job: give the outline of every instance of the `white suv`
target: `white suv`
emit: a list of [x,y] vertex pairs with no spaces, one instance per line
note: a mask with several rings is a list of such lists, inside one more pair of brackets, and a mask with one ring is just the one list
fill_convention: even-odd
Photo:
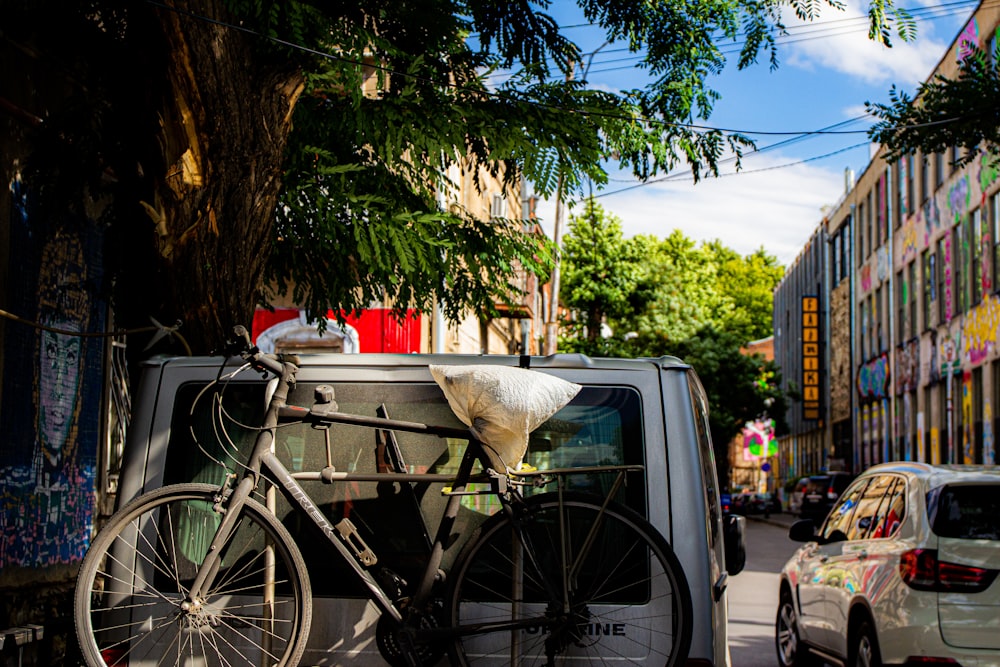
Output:
[[780,665],[790,667],[820,664],[820,659],[851,667],[881,665],[979,667],[1000,665],[1000,582],[996,581],[1000,563],[1000,469],[996,466],[935,466],[919,463],[886,463],[869,468],[844,491],[816,535],[812,520],[797,521],[788,532],[791,539],[805,542],[781,570],[775,641]]

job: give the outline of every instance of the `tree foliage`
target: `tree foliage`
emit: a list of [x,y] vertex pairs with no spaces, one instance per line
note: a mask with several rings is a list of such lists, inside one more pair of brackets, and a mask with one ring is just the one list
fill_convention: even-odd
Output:
[[[612,92],[593,90],[574,76],[582,51],[547,12],[549,5],[490,0],[372,0],[363,4],[257,0],[172,0],[168,3],[90,0],[69,6],[52,0],[5,0],[5,34],[27,52],[43,54],[72,84],[68,97],[32,111],[43,120],[37,142],[58,148],[34,155],[35,184],[48,180],[46,201],[55,209],[82,209],[81,199],[101,199],[109,232],[108,275],[112,280],[118,324],[125,326],[180,320],[195,351],[217,350],[233,323],[249,321],[255,306],[287,287],[312,312],[352,310],[386,295],[401,307],[441,304],[452,319],[468,308],[488,314],[494,303],[514,298],[511,282],[515,265],[545,271],[549,257],[545,240],[524,234],[518,221],[479,222],[480,212],[443,204],[460,180],[482,189],[488,173],[509,187],[526,179],[544,196],[562,179],[565,196],[574,196],[586,182],[605,183],[604,160],[614,155],[640,179],[685,165],[695,179],[715,172],[721,155],[751,145],[746,136],[696,126],[710,115],[717,94],[708,82],[726,64],[722,49],[739,38],[741,68],[763,56],[776,66],[775,38],[782,30],[779,0],[681,0],[640,4],[629,0],[578,0],[587,20],[638,55],[651,80],[645,88]],[[894,16],[891,0],[873,0],[873,25],[883,37]],[[836,0],[791,0],[803,17]]]
[[925,154],[946,153],[953,147],[966,149],[957,164],[965,164],[975,159],[983,148],[996,155],[1000,153],[1000,53],[991,55],[971,46],[971,52],[960,63],[958,77],[950,78],[939,74],[919,86],[914,97],[895,87],[890,90],[890,104],[866,102],[866,109],[880,119],[870,130],[871,139],[885,147],[887,160],[896,161],[902,156],[920,151]]
[[[672,354],[691,364],[701,379],[709,399],[710,423],[720,477],[726,478],[726,446],[747,422],[767,414],[775,418],[778,431],[784,430],[785,400],[780,388],[780,372],[775,364],[759,355],[745,355],[741,349],[748,341],[765,337],[772,332],[772,292],[785,271],[762,247],[744,258],[718,240],[698,245],[677,229],[664,239],[649,236],[623,237],[620,220],[591,199],[586,201],[583,213],[571,218],[563,259],[566,272],[560,298],[571,314],[564,323],[560,349],[598,356],[655,357]],[[600,336],[602,322],[611,330]]]

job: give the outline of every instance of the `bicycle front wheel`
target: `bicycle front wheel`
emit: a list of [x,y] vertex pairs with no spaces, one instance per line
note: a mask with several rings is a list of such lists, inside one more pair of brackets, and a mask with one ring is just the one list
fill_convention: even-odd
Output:
[[640,515],[614,502],[603,510],[591,497],[566,493],[561,506],[554,492],[528,499],[520,540],[510,519],[504,513],[491,518],[471,540],[451,577],[450,618],[456,637],[452,657],[462,665],[637,664],[674,667],[683,663],[689,650],[692,631],[691,597],[680,563],[662,536]]
[[285,527],[259,503],[248,499],[230,537],[221,550],[221,559],[211,587],[197,600],[189,597],[190,588],[223,516],[217,502],[218,487],[204,484],[180,484],[164,487],[136,499],[117,512],[95,538],[81,566],[75,597],[75,623],[85,661],[93,667],[148,664],[229,667],[237,665],[295,666],[305,649],[311,617],[311,591],[304,560]]

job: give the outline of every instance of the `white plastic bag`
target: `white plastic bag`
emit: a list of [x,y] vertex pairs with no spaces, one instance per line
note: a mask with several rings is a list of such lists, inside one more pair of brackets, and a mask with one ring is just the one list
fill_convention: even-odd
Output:
[[483,442],[495,468],[499,471],[518,469],[527,449],[529,434],[571,400],[580,390],[580,386],[550,375],[521,368],[489,365],[474,365],[456,366],[432,365],[428,368],[435,380],[442,389],[454,413]]

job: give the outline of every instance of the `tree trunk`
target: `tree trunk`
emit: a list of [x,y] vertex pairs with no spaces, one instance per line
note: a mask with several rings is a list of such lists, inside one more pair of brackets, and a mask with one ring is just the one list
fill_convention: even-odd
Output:
[[196,354],[220,350],[235,324],[250,325],[272,240],[275,208],[279,199],[282,160],[291,126],[292,111],[303,84],[302,73],[286,64],[274,66],[266,60],[266,38],[239,31],[219,0],[207,3],[178,0],[171,9],[152,6],[166,49],[159,143],[162,164],[154,166],[152,200],[139,202],[156,229],[158,310],[149,303],[149,315],[168,325],[179,319],[183,336]]

